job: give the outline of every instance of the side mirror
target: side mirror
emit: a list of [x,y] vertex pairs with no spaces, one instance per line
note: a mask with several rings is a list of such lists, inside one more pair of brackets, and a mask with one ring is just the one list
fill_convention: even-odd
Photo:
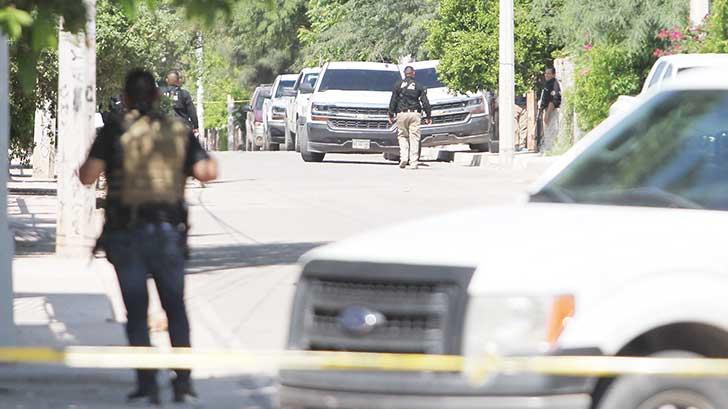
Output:
[[283,91],[283,96],[286,97],[293,97],[297,96],[297,92],[295,89],[291,88],[284,88]]
[[311,85],[307,83],[306,83],[299,85],[299,91],[304,94],[309,94],[314,92],[314,87]]
[[247,113],[248,112],[252,112],[252,108],[251,105],[245,105],[242,107],[242,111]]

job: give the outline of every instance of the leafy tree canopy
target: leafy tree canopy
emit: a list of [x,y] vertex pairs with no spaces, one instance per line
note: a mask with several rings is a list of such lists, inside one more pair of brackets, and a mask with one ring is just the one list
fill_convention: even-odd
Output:
[[287,72],[297,59],[300,51],[300,43],[297,36],[297,28],[307,25],[306,8],[306,0],[252,0],[238,4],[233,8],[228,22],[214,30],[212,36],[227,64],[240,67],[236,80],[240,83],[252,87],[258,84],[272,82],[277,75]]
[[427,37],[426,23],[434,18],[437,2],[433,0],[412,0],[390,1],[368,0],[310,0],[307,14],[311,22],[310,27],[301,29],[298,35],[304,46],[303,65],[318,65],[328,60],[397,61],[404,57],[425,58],[428,52],[422,47]]
[[[433,55],[442,61],[438,70],[441,78],[450,88],[460,91],[469,91],[483,89],[495,90],[498,86],[499,58],[499,2],[495,0],[441,0],[436,19],[429,27],[428,46]],[[517,92],[521,93],[530,88],[551,58],[555,45],[550,42],[546,30],[539,28],[531,11],[534,6],[533,0],[515,0],[514,8],[515,20],[515,75]]]
[[677,26],[685,26],[687,21],[689,2],[682,0],[533,0],[534,6],[532,12],[535,22],[543,29],[554,34],[552,41],[563,44],[569,52],[579,52],[584,45],[618,44],[631,53],[638,53],[644,50],[652,50],[656,34],[660,29]]

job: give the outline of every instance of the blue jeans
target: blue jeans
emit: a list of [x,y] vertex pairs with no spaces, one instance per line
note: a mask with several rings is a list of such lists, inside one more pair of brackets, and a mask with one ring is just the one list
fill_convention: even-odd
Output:
[[[130,229],[105,232],[102,243],[108,259],[115,268],[127,314],[126,333],[131,346],[151,346],[148,324],[148,311],[149,297],[147,289],[147,279],[150,274],[156,285],[162,306],[167,316],[169,336],[173,347],[190,347],[190,329],[184,299],[184,275],[185,261],[182,243],[182,233],[169,223],[143,224]],[[144,389],[156,387],[156,370],[137,370],[139,388]],[[176,383],[189,384],[190,370],[176,370]]]

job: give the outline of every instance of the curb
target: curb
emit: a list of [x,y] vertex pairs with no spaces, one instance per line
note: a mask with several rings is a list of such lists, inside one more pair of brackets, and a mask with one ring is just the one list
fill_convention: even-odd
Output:
[[48,196],[57,196],[57,189],[53,188],[42,188],[20,187],[8,187],[8,193],[14,195],[25,195]]
[[500,169],[526,169],[532,163],[542,163],[550,165],[559,159],[559,156],[545,156],[539,153],[515,153],[512,165],[506,165],[501,162],[501,158],[498,154],[484,153],[460,152],[454,152],[454,164],[466,167],[484,167]]

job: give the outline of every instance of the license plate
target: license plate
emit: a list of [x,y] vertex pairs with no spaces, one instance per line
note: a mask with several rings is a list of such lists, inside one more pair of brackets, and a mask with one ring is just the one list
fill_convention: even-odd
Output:
[[352,140],[352,145],[353,149],[368,150],[369,150],[371,146],[371,141],[369,140],[355,139]]

